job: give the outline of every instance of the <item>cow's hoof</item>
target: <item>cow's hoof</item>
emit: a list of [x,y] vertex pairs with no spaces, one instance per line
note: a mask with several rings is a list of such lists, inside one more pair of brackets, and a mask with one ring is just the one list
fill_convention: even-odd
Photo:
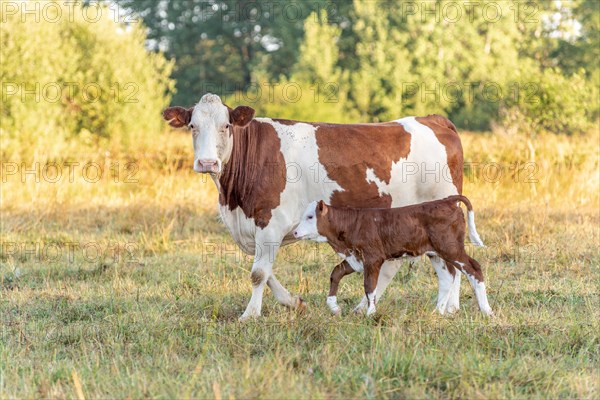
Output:
[[337,309],[330,309],[332,316],[337,317],[341,316],[342,312],[340,307],[335,308]]
[[261,314],[244,312],[238,319],[238,321],[242,323],[245,322],[249,321],[256,318],[260,317],[260,315]]
[[459,311],[459,307],[454,305],[448,305],[445,310],[446,314],[453,314]]
[[365,314],[367,310],[367,308],[366,307],[359,304],[359,305],[354,308],[353,311],[354,314]]
[[294,307],[298,313],[303,313],[307,310],[308,306],[308,305],[300,296],[296,296],[295,298]]
[[485,316],[490,317],[494,317],[495,315],[491,308],[486,308],[488,309],[482,309],[481,311]]

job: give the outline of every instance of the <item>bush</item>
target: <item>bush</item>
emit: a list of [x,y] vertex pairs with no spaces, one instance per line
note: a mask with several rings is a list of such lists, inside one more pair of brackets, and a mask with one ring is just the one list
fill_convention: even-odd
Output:
[[548,69],[540,73],[532,74],[526,79],[521,79],[519,96],[515,96],[506,100],[500,107],[499,123],[501,127],[508,131],[519,131],[528,135],[532,135],[542,132],[548,132],[567,135],[585,133],[593,128],[598,112],[598,89],[586,81],[583,71],[568,77],[562,74],[559,70]]
[[[78,4],[69,12],[61,1],[54,7],[43,8],[48,12],[38,21],[33,21],[34,15],[9,14],[1,15],[0,38],[0,76],[2,83],[1,128],[4,154],[16,152],[25,155],[34,151],[51,156],[67,150],[82,142],[97,145],[101,143],[120,148],[154,141],[162,130],[161,111],[169,102],[174,83],[169,77],[173,65],[160,54],[147,52],[144,46],[146,38],[144,28],[138,22],[129,26],[115,22],[113,13],[106,6],[96,5],[100,9],[84,14]],[[98,21],[92,22],[85,15],[102,15]]]

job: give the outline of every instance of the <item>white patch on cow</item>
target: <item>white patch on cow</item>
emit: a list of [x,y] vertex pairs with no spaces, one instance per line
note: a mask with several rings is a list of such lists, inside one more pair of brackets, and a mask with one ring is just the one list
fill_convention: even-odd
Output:
[[281,149],[286,165],[286,184],[280,198],[280,205],[272,211],[272,220],[267,227],[280,229],[283,235],[292,231],[300,221],[301,217],[307,206],[312,201],[324,200],[328,202],[335,191],[343,191],[342,186],[330,179],[323,165],[319,162],[318,153],[318,148],[315,135],[317,128],[310,124],[300,122],[292,125],[282,124],[269,118],[255,118],[256,121],[273,126],[281,142]]
[[223,164],[228,160],[231,152],[233,141],[230,137],[226,128],[229,123],[229,113],[227,108],[221,101],[219,96],[212,94],[205,94],[195,106],[191,117],[190,126],[193,126],[194,163],[194,170],[201,172],[198,163],[201,160],[209,160],[217,162],[218,170],[214,172],[220,172]]
[[331,311],[334,315],[338,315],[341,313],[341,309],[337,303],[337,297],[335,296],[328,296],[326,301],[327,305]]
[[255,244],[257,227],[253,218],[247,218],[241,208],[239,207],[231,211],[227,205],[224,206],[219,204],[219,209],[222,221],[227,228],[234,240],[245,253],[251,255],[255,254]]
[[411,136],[410,151],[407,157],[392,164],[390,182],[387,183],[377,176],[372,168],[366,170],[367,181],[377,185],[380,196],[386,194],[392,197],[392,207],[399,207],[436,199],[444,198],[458,193],[452,180],[449,168],[447,164],[447,155],[445,147],[438,139],[430,128],[420,123],[413,117],[407,117],[394,121],[403,126]]

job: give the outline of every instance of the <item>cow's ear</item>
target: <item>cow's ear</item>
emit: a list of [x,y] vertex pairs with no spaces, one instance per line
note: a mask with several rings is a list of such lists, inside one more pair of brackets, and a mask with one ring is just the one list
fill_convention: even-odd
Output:
[[255,111],[253,108],[246,106],[239,106],[232,110],[230,108],[230,121],[233,125],[241,127],[245,127],[251,122],[255,115]]
[[319,214],[324,215],[326,215],[328,211],[328,207],[324,202],[323,200],[320,200],[317,206],[317,210]]
[[170,126],[177,128],[180,128],[186,126],[190,123],[192,115],[193,108],[186,109],[182,107],[177,106],[175,107],[169,107],[163,111],[163,118],[168,121]]

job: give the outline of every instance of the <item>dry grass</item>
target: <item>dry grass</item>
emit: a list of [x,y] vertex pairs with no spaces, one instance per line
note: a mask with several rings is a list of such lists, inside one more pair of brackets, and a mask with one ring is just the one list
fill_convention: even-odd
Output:
[[[0,275],[0,397],[132,397],[188,397],[337,398],[346,397],[595,398],[599,396],[598,292],[599,280],[599,212],[598,137],[540,137],[530,146],[520,137],[464,134],[463,141],[467,162],[488,163],[467,169],[465,192],[476,207],[478,228],[488,248],[472,250],[485,268],[491,304],[498,316],[490,320],[479,316],[470,288],[463,284],[461,313],[448,318],[433,313],[437,282],[432,268],[423,261],[416,270],[399,272],[373,319],[347,314],[361,295],[360,275],[349,277],[342,285],[339,296],[346,315],[340,319],[329,317],[325,305],[327,278],[335,259],[328,247],[302,243],[283,249],[275,266],[280,282],[309,301],[309,311],[301,316],[277,306],[271,295],[266,296],[262,320],[242,324],[236,322],[251,294],[248,274],[252,260],[238,251],[217,218],[215,188],[190,171],[191,150],[187,136],[171,136],[156,150],[136,154],[72,153],[71,162],[97,162],[106,173],[98,183],[87,182],[75,166],[73,183],[66,175],[56,184],[28,175],[2,175],[2,247]],[[135,161],[137,182],[124,183],[128,161]],[[535,183],[528,182],[530,160],[536,160]],[[107,171],[118,161],[119,183]],[[503,168],[501,177],[493,175],[491,161]],[[4,155],[4,162],[21,162]],[[40,165],[50,161],[38,155]]]

